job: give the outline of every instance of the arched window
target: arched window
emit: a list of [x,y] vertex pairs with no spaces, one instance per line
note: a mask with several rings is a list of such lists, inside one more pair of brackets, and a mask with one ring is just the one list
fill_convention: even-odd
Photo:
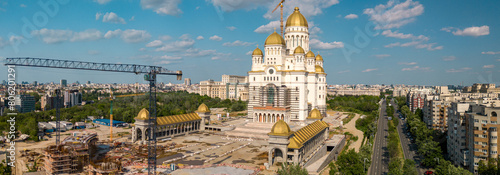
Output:
[[267,96],[267,103],[271,105],[274,104],[274,93],[275,95],[274,89],[273,87],[269,87],[268,89]]
[[493,117],[497,117],[497,113],[496,112],[492,112],[491,115]]

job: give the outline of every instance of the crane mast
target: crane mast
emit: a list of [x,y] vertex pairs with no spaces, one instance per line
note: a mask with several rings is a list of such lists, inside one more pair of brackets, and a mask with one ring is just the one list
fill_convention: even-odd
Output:
[[[158,66],[127,64],[101,63],[65,60],[37,58],[5,58],[5,65],[11,65],[33,67],[55,68],[99,71],[118,72],[141,74],[145,74],[144,79],[149,82],[149,92],[150,96],[149,100],[150,102],[149,107],[150,115],[148,123],[148,127],[150,132],[148,135],[148,175],[156,174],[156,124],[156,75],[177,75],[177,80],[181,80],[182,76],[182,71],[171,71]],[[59,127],[60,120],[59,113],[59,105],[56,105],[57,117],[57,127]],[[60,144],[60,134],[58,130],[56,133],[56,144]],[[61,91],[56,90],[56,95]],[[112,122],[112,110],[110,116]],[[59,96],[57,96],[58,102],[59,103]],[[111,135],[109,139],[113,139]]]
[[286,0],[282,0],[271,13],[273,13],[279,6],[280,8],[281,13],[280,18],[280,28],[281,30],[280,35],[283,36],[283,4],[285,1]]

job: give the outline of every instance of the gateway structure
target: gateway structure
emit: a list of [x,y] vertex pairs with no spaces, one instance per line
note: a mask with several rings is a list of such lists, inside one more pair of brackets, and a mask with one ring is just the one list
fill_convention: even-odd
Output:
[[326,74],[323,68],[323,59],[321,55],[316,55],[310,50],[308,24],[306,19],[300,12],[297,6],[294,12],[289,16],[286,22],[284,37],[275,32],[268,36],[265,42],[264,51],[258,48],[255,49],[252,54],[252,66],[249,72],[249,98],[248,111],[249,117],[252,117],[254,122],[274,123],[281,119],[287,122],[293,122],[305,124],[308,112],[315,108],[319,110],[322,115],[326,115]]

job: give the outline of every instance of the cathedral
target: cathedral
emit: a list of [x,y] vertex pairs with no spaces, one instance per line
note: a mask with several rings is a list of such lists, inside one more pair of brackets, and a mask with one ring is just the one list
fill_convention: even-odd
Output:
[[326,74],[323,68],[323,59],[321,55],[316,55],[310,50],[309,43],[309,39],[308,22],[296,6],[294,12],[287,18],[283,36],[275,32],[268,36],[265,42],[263,51],[257,47],[252,54],[252,62],[251,71],[248,72],[249,76],[249,94],[248,115],[252,118],[254,122],[274,123],[280,120],[301,124],[305,124],[310,111],[316,109],[320,111],[321,115],[326,116]]

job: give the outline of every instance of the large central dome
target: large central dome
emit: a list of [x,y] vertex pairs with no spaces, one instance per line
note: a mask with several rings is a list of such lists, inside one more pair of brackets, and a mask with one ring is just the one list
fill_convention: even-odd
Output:
[[293,13],[289,16],[286,22],[286,27],[295,26],[309,27],[306,19],[300,12],[298,7],[295,7],[295,9]]

